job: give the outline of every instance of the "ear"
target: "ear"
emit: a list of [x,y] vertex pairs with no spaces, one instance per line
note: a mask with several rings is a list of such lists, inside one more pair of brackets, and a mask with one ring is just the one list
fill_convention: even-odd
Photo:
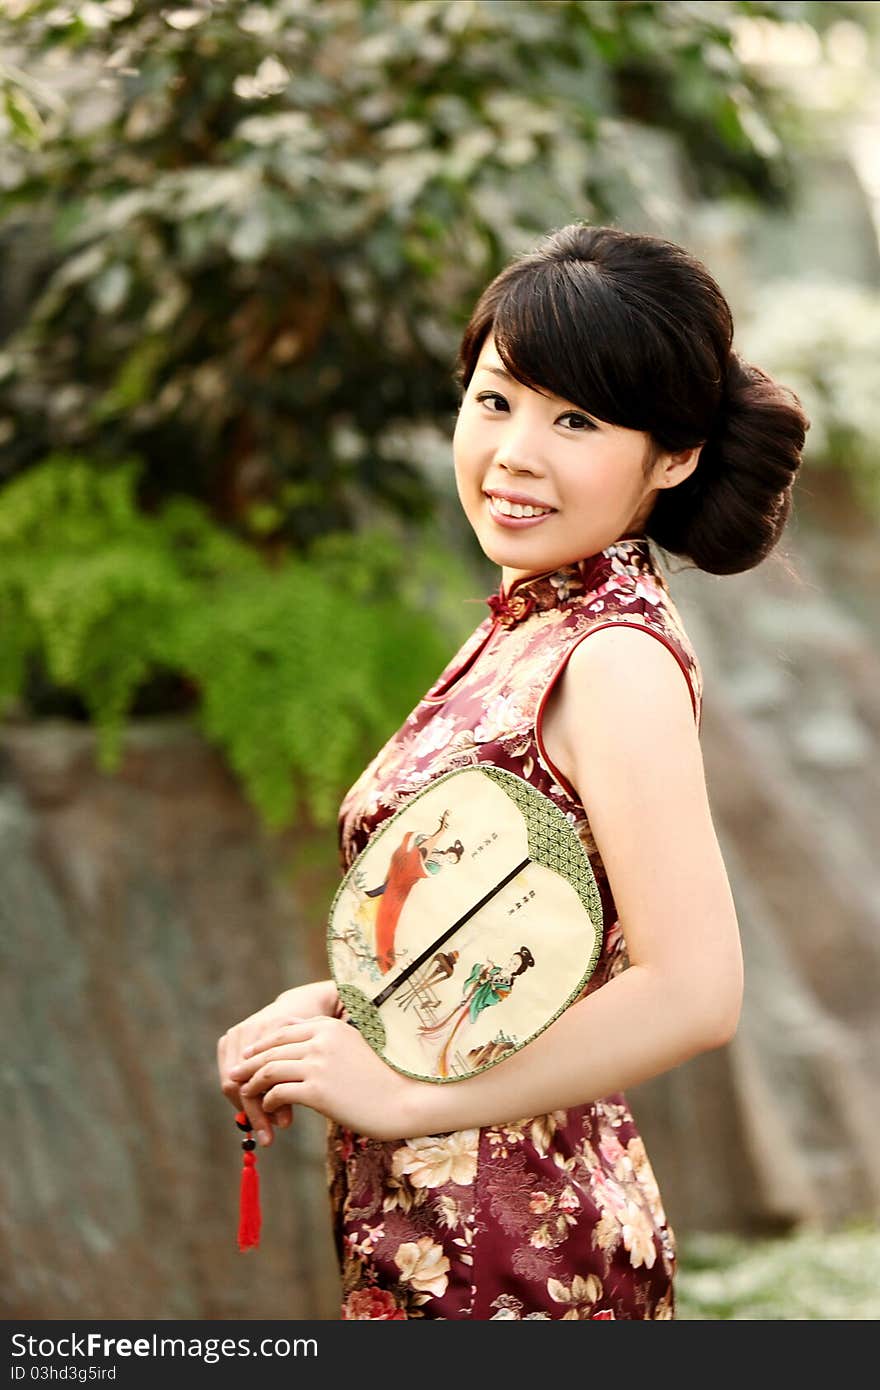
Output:
[[654,486],[668,488],[678,485],[694,472],[698,464],[705,441],[688,449],[666,455],[657,463],[657,473],[654,480]]

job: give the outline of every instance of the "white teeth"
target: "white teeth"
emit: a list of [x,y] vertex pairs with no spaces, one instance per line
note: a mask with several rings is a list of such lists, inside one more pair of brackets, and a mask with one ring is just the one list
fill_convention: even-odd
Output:
[[511,503],[505,499],[492,495],[492,504],[500,513],[514,517],[531,517],[549,514],[554,509],[536,507],[526,504]]

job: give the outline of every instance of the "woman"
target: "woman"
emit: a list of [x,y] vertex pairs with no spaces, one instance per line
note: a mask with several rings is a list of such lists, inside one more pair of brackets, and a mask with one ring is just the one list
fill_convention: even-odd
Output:
[[463,335],[456,369],[462,396],[453,442],[456,488],[467,519],[502,578],[486,615],[419,704],[349,790],[338,818],[343,867],[349,867],[378,827],[429,776],[484,761],[508,768],[538,787],[565,812],[587,848],[602,897],[604,936],[599,962],[582,996],[525,1049],[456,1084],[434,1085],[392,1072],[342,1018],[329,980],[290,990],[219,1040],[222,1089],[270,1143],[273,1123],[289,1124],[292,1104],[307,1104],[328,1117],[332,1209],[342,1270],[345,1318],[661,1319],[674,1317],[675,1240],[624,1091],[732,1038],[742,1005],[743,971],[736,913],[710,813],[699,744],[701,670],[654,553],[657,546],[716,576],[748,570],[772,552],[786,523],[808,422],[795,395],[733,352],[731,310],[709,271],[677,244],[608,227],[571,224],[512,261],[481,295]]

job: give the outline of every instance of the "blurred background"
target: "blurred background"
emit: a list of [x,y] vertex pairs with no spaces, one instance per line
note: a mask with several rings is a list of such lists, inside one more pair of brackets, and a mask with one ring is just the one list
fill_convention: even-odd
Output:
[[323,931],[339,872],[335,817],[341,796],[478,621],[497,580],[460,515],[452,472],[455,345],[478,293],[510,257],[556,226],[582,219],[675,239],[705,261],[732,303],[738,350],[797,391],[812,421],[792,519],[780,549],[754,572],[717,578],[670,563],[666,573],[705,672],[703,747],[713,815],[737,905],[746,961],[746,1001],[735,1041],[629,1093],[680,1247],[680,1318],[871,1319],[880,1315],[880,208],[880,6],[875,3],[578,3],[574,0],[223,0],[179,6],[124,0],[70,4],[7,0],[0,11],[0,935],[8,1156],[0,1180],[6,1318],[336,1318],[339,1304],[325,1189],[323,1119],[304,1110],[261,1160],[265,1228],[258,1253],[236,1250],[240,1140],[216,1077],[216,1038],[288,986],[327,975]]

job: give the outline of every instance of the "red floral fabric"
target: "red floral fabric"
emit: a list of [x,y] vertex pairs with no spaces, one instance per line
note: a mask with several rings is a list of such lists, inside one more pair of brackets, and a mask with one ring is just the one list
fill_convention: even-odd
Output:
[[[583,1106],[480,1129],[378,1142],[329,1122],[327,1164],[331,1209],[343,1284],[343,1319],[664,1319],[674,1317],[675,1241],[641,1137],[622,1091]],[[584,998],[629,965],[611,889],[578,795],[549,760],[540,733],[546,699],[578,642],[603,626],[622,623],[640,628],[665,644],[677,659],[687,683],[699,729],[703,682],[698,662],[646,537],[628,537],[554,572],[520,579],[486,599],[490,610],[397,731],[345,794],[338,821],[341,868],[346,871],[381,824],[427,782],[448,771],[485,762],[513,771],[555,801],[574,827],[590,856],[603,908],[603,946]]]

